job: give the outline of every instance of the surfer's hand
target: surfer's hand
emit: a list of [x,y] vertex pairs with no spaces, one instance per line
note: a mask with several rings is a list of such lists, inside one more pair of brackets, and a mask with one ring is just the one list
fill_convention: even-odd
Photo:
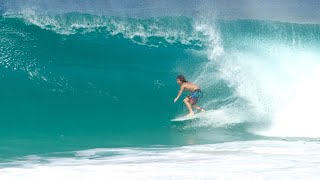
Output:
[[175,98],[174,101],[174,103],[179,99],[177,98]]

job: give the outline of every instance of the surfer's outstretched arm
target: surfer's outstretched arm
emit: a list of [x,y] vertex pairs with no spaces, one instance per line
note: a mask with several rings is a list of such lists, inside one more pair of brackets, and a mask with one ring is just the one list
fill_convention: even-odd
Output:
[[181,85],[181,87],[176,98],[175,97],[174,102],[176,102],[178,100],[182,93],[184,89],[184,85]]

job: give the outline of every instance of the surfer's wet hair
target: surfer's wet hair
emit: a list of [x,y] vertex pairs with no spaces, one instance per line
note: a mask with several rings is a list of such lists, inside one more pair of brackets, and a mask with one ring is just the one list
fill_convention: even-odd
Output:
[[178,75],[176,79],[178,79],[182,82],[187,82],[186,78],[182,75]]

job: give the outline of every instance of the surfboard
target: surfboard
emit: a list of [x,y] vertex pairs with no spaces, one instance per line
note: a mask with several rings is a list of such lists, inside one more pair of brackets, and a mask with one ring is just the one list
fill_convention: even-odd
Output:
[[202,117],[202,116],[208,112],[209,111],[204,111],[206,112],[201,112],[194,114],[196,115],[190,116],[184,116],[175,118],[170,121],[184,121],[198,119]]

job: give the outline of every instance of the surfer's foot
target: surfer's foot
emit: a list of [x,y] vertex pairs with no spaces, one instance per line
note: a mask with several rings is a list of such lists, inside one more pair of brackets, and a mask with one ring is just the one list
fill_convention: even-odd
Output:
[[201,108],[200,110],[201,112],[205,112],[205,110]]
[[193,112],[186,115],[187,116],[191,116],[195,115]]

